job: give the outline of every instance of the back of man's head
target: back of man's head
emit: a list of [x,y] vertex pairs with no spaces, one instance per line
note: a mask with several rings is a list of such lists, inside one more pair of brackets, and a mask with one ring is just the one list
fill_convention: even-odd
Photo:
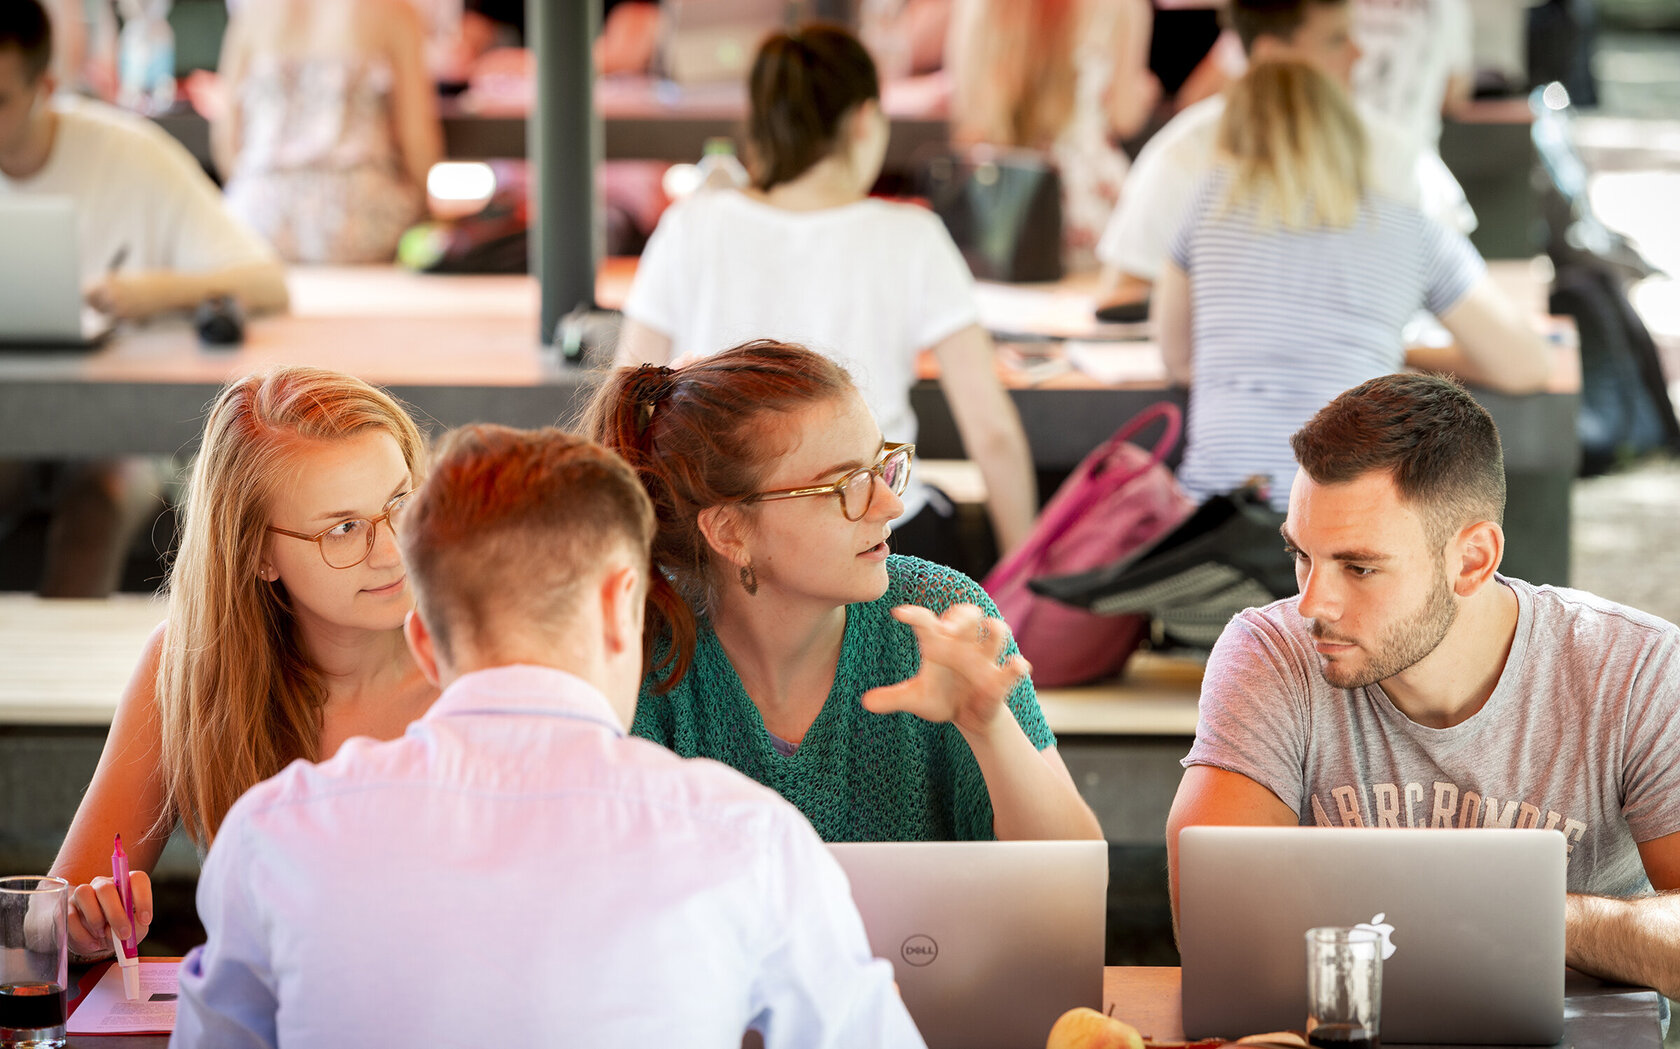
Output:
[[0,53],[13,48],[21,54],[25,81],[32,84],[46,72],[50,64],[53,46],[51,23],[46,11],[39,0],[3,0],[0,4]]
[[1263,37],[1270,37],[1284,43],[1290,43],[1307,18],[1309,9],[1316,7],[1336,7],[1345,5],[1349,0],[1229,0],[1225,13],[1226,24],[1239,35],[1245,53],[1253,53],[1255,41]]
[[[564,639],[590,597],[591,588],[616,566],[629,562],[645,589],[655,519],[650,501],[632,470],[616,454],[582,437],[552,429],[524,431],[482,423],[453,431],[441,441],[429,475],[402,515],[400,541],[418,613],[444,657],[454,665],[467,653],[494,660],[513,641],[535,638]],[[634,658],[640,660],[639,637]]]
[[1374,471],[1390,476],[1401,499],[1421,515],[1429,541],[1438,548],[1467,524],[1482,521],[1502,522],[1506,488],[1501,445],[1496,426],[1486,410],[1457,382],[1438,375],[1396,374],[1375,378],[1339,395],[1290,438],[1298,464],[1314,483],[1328,485],[1350,482]]

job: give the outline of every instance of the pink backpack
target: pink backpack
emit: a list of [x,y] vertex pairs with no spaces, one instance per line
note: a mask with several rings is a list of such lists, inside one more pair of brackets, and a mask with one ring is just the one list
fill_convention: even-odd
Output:
[[[1159,402],[1143,410],[1081,462],[1046,506],[1025,542],[992,570],[983,583],[1033,669],[1033,681],[1044,688],[1073,685],[1119,674],[1147,630],[1147,618],[1140,615],[1101,616],[1033,594],[1027,582],[1038,576],[1074,574],[1119,561],[1161,537],[1188,517],[1196,507],[1161,463],[1179,440],[1182,413],[1172,402]],[[1164,432],[1149,453],[1127,441],[1155,419],[1165,419]]]

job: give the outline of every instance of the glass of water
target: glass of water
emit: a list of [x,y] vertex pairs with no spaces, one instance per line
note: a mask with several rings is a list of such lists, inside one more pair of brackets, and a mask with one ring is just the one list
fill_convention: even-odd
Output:
[[1382,938],[1376,931],[1366,928],[1321,927],[1306,931],[1308,1002],[1306,1029],[1309,1045],[1342,1049],[1376,1049],[1379,1045],[1382,960]]

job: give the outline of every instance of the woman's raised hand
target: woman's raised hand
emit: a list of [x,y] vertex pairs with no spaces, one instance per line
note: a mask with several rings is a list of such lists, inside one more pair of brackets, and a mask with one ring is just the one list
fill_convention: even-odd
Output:
[[[101,876],[89,883],[77,885],[72,891],[69,909],[68,939],[71,952],[82,957],[102,956],[112,950],[110,933],[113,928],[119,939],[126,939],[130,930],[129,921],[112,878]],[[152,892],[148,874],[143,871],[132,871],[129,876],[134,911],[133,934],[136,941],[142,940],[148,931],[153,914]]]
[[892,615],[915,632],[923,660],[918,674],[896,685],[874,688],[862,696],[863,707],[877,714],[905,711],[929,721],[954,723],[963,732],[985,734],[1003,718],[1014,719],[1005,702],[1021,678],[1029,675],[1032,667],[1019,653],[1002,658],[1011,635],[1003,620],[987,616],[974,604],[956,604],[937,617],[930,609],[913,605],[896,606]]

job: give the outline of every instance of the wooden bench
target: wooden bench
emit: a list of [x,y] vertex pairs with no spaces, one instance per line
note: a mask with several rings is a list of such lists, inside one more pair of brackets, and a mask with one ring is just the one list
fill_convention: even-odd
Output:
[[0,594],[0,721],[0,725],[108,726],[149,634],[165,618],[165,602],[152,596],[123,594],[96,600],[49,600],[23,594]]
[[[23,594],[0,594],[0,760],[19,776],[18,789],[0,800],[0,859],[37,866],[48,862],[88,781],[116,707],[150,633],[166,614],[160,598],[121,594],[105,600],[46,600]],[[1178,764],[1194,734],[1201,668],[1193,662],[1142,652],[1135,655],[1123,677],[1085,687],[1040,690],[1039,701],[1074,780],[1098,816],[1111,843],[1157,843],[1179,776]],[[184,845],[172,853],[171,869],[191,870],[196,863]]]
[[[20,593],[0,597],[0,725],[108,726],[148,636],[165,615],[164,602],[156,597],[123,594],[102,600],[47,600]],[[1201,672],[1195,663],[1144,652],[1134,657],[1124,678],[1085,687],[1040,690],[1039,699],[1051,728],[1059,735],[1193,735]]]

